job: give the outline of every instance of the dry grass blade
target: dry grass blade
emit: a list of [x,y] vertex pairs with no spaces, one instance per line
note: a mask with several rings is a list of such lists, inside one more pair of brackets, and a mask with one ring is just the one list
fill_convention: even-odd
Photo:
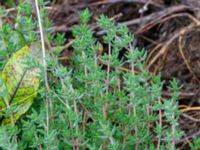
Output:
[[154,56],[149,63],[147,67],[149,69],[162,55],[168,52],[169,48],[169,47],[176,39],[185,34],[192,31],[193,30],[200,25],[200,23],[196,24],[192,24],[194,23],[190,24],[189,26],[185,27],[179,31],[174,34],[174,36],[169,39],[160,50],[157,55]]
[[[47,69],[46,58],[45,45],[45,41],[44,32],[41,19],[40,14],[39,6],[38,1],[39,0],[35,0],[36,12],[37,15],[39,28],[41,41],[42,49],[43,60],[44,72],[45,83],[46,87],[47,93],[46,99],[47,97],[48,99],[49,89],[50,91],[48,82]],[[47,132],[48,134],[49,120],[49,115],[48,113],[49,109],[48,111],[49,104],[48,106],[48,101],[46,100],[47,116],[47,126],[46,130],[47,128]],[[52,111],[52,101],[50,97],[49,101],[50,99],[50,111]]]
[[179,37],[179,42],[178,47],[179,45],[179,51],[181,55],[181,56],[183,59],[186,66],[192,75],[193,75],[194,79],[200,83],[200,81],[196,76],[191,67],[183,51],[181,44],[182,42],[181,43],[182,39],[182,36]]

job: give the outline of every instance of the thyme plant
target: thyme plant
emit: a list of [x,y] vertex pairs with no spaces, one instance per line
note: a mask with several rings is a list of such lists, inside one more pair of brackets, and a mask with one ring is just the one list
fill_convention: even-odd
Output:
[[[97,21],[98,27],[106,32],[101,41],[94,38],[94,31],[89,27],[88,23],[92,14],[87,9],[80,13],[80,24],[73,27],[73,33],[74,41],[72,46],[74,50],[70,60],[70,66],[63,66],[58,60],[60,49],[64,44],[65,38],[64,34],[51,35],[49,31],[51,24],[46,18],[42,24],[45,28],[49,42],[54,46],[51,50],[56,57],[49,55],[46,60],[48,67],[49,81],[49,94],[45,89],[44,79],[41,79],[41,86],[38,92],[40,93],[30,110],[17,123],[14,127],[4,126],[0,126],[0,147],[3,149],[61,149],[88,149],[92,150],[103,149],[117,150],[163,149],[175,149],[177,140],[183,135],[178,126],[179,113],[178,108],[178,92],[180,88],[174,79],[168,89],[173,93],[171,99],[163,99],[162,96],[163,83],[159,76],[152,76],[145,68],[145,60],[147,55],[145,51],[133,46],[134,37],[128,30],[127,26],[120,26],[102,14]],[[0,34],[0,43],[2,42],[1,38],[8,39],[5,45],[0,47],[0,68],[2,69],[10,55],[25,44],[23,39],[14,38],[15,42],[10,42],[9,40],[13,32],[17,31],[25,36],[25,41],[30,42],[38,40],[37,26],[37,22],[32,15],[31,10],[31,6],[26,3],[21,2],[17,9],[17,15],[14,29],[9,23],[3,24]],[[199,142],[197,139],[191,147],[195,147]],[[41,17],[45,18],[45,12],[43,8]],[[122,50],[126,52],[122,57],[120,53]],[[41,1],[41,7],[45,6]],[[3,9],[1,15],[5,14]]]

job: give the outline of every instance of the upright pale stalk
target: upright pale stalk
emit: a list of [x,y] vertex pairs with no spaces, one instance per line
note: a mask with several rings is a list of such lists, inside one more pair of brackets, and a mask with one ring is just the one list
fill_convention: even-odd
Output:
[[[132,60],[131,65],[131,70],[133,77],[135,74],[134,63]],[[136,142],[137,142],[138,138],[138,128],[136,124],[135,126],[134,129],[135,127],[135,132]],[[133,114],[135,118],[137,115],[136,110],[136,106],[137,105],[133,104]],[[130,50],[129,48],[129,52],[133,55],[134,51],[132,46],[133,45],[129,44]],[[136,143],[135,148],[135,150],[138,150],[138,144]]]
[[49,98],[50,102],[50,109],[51,113],[53,112],[52,107],[52,101],[50,97],[49,96],[49,88],[50,90],[49,86],[47,72],[46,56],[45,47],[44,32],[40,15],[39,4],[38,5],[38,0],[35,0],[36,12],[37,15],[39,28],[41,41],[42,51],[43,60],[44,74],[45,84],[47,92],[45,105],[46,105],[47,116],[46,121],[47,126],[46,130],[47,128],[47,134],[49,131],[49,111],[48,106],[49,108],[48,100]]

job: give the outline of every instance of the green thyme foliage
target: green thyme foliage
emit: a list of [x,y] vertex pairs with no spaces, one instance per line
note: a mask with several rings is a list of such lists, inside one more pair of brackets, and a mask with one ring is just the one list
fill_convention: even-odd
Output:
[[[2,28],[0,28],[0,45],[1,43],[0,52],[0,70],[1,72],[2,68],[7,60],[12,54],[14,52],[15,52],[21,48],[28,43],[32,43],[31,42],[36,40],[37,38],[37,36],[34,30],[35,28],[36,30],[36,23],[37,23],[34,19],[33,21],[33,16],[31,15],[32,11],[32,9],[31,5],[25,2],[20,2],[16,9],[17,13],[16,11],[15,21],[13,27],[11,24],[7,23],[3,23]],[[0,15],[0,16],[4,17],[2,19],[7,16],[6,15],[8,10],[3,10],[2,8]]]
[[178,85],[177,81],[174,79],[170,82],[170,86],[169,89],[172,93],[171,99],[168,99],[170,100],[164,102],[164,104],[165,114],[166,118],[171,126],[171,129],[167,131],[165,137],[166,141],[168,141],[168,148],[170,149],[174,149],[175,147],[175,140],[182,138],[183,132],[180,131],[178,127],[179,125],[178,121],[180,113],[178,110],[178,104],[176,100],[177,100],[179,96],[179,92],[180,88]]
[[190,145],[191,150],[198,150],[200,146],[200,138],[195,138],[197,139],[194,139],[192,143]]
[[19,132],[17,128],[18,127],[11,127],[1,126],[0,131],[0,147],[3,149],[17,150],[18,148],[18,144],[15,137]]
[[[100,149],[108,149],[112,150],[123,149],[173,149],[177,140],[183,135],[179,130],[178,122],[179,116],[178,105],[177,101],[179,88],[177,83],[174,79],[168,89],[173,93],[171,99],[163,101],[162,94],[163,84],[159,76],[153,76],[146,70],[144,66],[146,55],[145,51],[133,46],[134,37],[128,30],[127,26],[119,26],[104,15],[100,16],[97,22],[98,27],[106,32],[101,43],[96,39],[88,23],[92,14],[87,9],[80,13],[80,24],[74,26],[72,31],[74,39],[73,46],[74,51],[70,59],[70,66],[65,66],[61,65],[57,58],[47,56],[49,90],[45,90],[44,79],[41,79],[41,85],[38,96],[29,112],[23,116],[13,129],[3,126],[0,127],[0,143],[0,147],[7,149],[9,146],[15,149],[89,149],[93,150]],[[16,22],[15,30],[25,36],[25,42],[31,42],[36,40],[39,36],[37,32],[37,20],[32,16],[30,4],[21,2],[17,8],[18,12],[15,22]],[[24,40],[19,39],[17,42],[9,42],[13,29],[10,24],[4,24],[0,33],[1,43],[7,43],[1,48],[0,59],[2,68],[10,55],[20,47],[24,45]],[[47,33],[49,43],[55,46],[51,49],[55,56],[59,57],[60,49],[65,42],[65,34],[52,35]],[[51,22],[45,19],[44,5],[41,0],[42,15],[44,21],[43,24],[47,32],[51,26]],[[127,53],[121,59],[120,54],[123,49]],[[129,67],[128,71],[124,71],[123,66]],[[103,54],[99,54],[104,43]],[[168,122],[163,124],[163,118]],[[195,143],[190,147],[195,147]],[[14,51],[10,51],[13,47]]]

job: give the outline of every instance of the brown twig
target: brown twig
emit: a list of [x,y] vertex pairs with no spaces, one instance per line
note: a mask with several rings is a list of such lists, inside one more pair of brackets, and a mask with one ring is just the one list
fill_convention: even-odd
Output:
[[[185,93],[187,92],[181,92],[179,98],[180,99],[193,97],[197,94],[196,93],[190,92]],[[171,96],[171,93],[168,91],[163,91],[162,94],[162,96],[169,97]]]
[[200,136],[200,131],[196,132],[182,139],[176,141],[175,144],[179,144],[189,140],[190,139],[192,139],[196,137]]
[[149,69],[158,59],[160,57],[164,54],[167,53],[169,47],[174,41],[175,40],[182,35],[186,34],[186,33],[190,32],[196,28],[196,27],[200,26],[200,21],[198,24],[194,24],[194,23],[191,24],[186,27],[183,28],[177,32],[174,33],[173,37],[172,37],[168,40],[157,54],[157,55],[154,56],[148,64],[147,68]]
[[150,1],[148,0],[100,0],[89,4],[87,3],[82,4],[77,6],[79,8],[83,8],[87,6],[92,7],[90,6],[95,6],[108,4],[121,3],[119,2],[128,3],[132,3],[145,4],[149,2],[149,4],[150,4],[159,8],[163,8],[163,7],[162,3],[155,2],[151,0]]
[[184,113],[181,114],[181,115],[188,119],[190,119],[192,121],[196,122],[200,122],[200,119],[197,119],[190,116]]
[[185,12],[190,10],[190,8],[184,5],[176,5],[178,6],[173,6],[165,9],[161,11],[153,13],[153,14],[146,16],[142,17],[144,18],[139,18],[133,20],[127,21],[120,23],[118,24],[123,25],[125,25],[130,26],[140,24],[141,20],[142,19],[144,23],[145,21],[145,23],[148,22],[156,22],[154,21],[159,20],[163,18],[171,15],[174,14],[182,12]]
[[[190,10],[190,8],[185,5],[177,5],[179,6],[174,6],[170,7],[158,12],[156,12],[150,15],[139,18],[132,20],[119,23],[119,25],[125,25],[127,26],[138,25],[142,22],[141,21],[143,22],[143,26],[142,26],[134,33],[135,35],[143,33],[143,32],[148,30],[157,24],[163,22],[161,21],[165,21],[164,19],[167,17],[171,16],[171,17],[167,19],[169,19],[173,17],[172,15],[174,14],[181,13],[185,12]],[[106,31],[102,30],[95,33],[98,35],[102,35],[106,33]]]
[[182,35],[181,37],[180,35],[179,39],[178,43],[179,41],[178,48],[179,46],[179,51],[184,62],[187,68],[192,75],[193,75],[194,79],[200,83],[200,81],[195,74],[192,69],[183,51],[183,49],[181,45],[182,41]]
[[177,13],[179,14],[174,14],[167,16],[163,16],[163,18],[159,18],[155,20],[153,20],[145,25],[141,27],[139,27],[141,28],[134,33],[136,34],[140,34],[145,32],[149,30],[158,24],[163,23],[168,20],[179,17],[184,17],[184,16],[189,18],[195,22],[196,23],[197,23],[200,21],[191,15],[187,13]]
[[181,112],[196,111],[199,111],[200,109],[200,107],[187,107],[183,109],[180,109]]

